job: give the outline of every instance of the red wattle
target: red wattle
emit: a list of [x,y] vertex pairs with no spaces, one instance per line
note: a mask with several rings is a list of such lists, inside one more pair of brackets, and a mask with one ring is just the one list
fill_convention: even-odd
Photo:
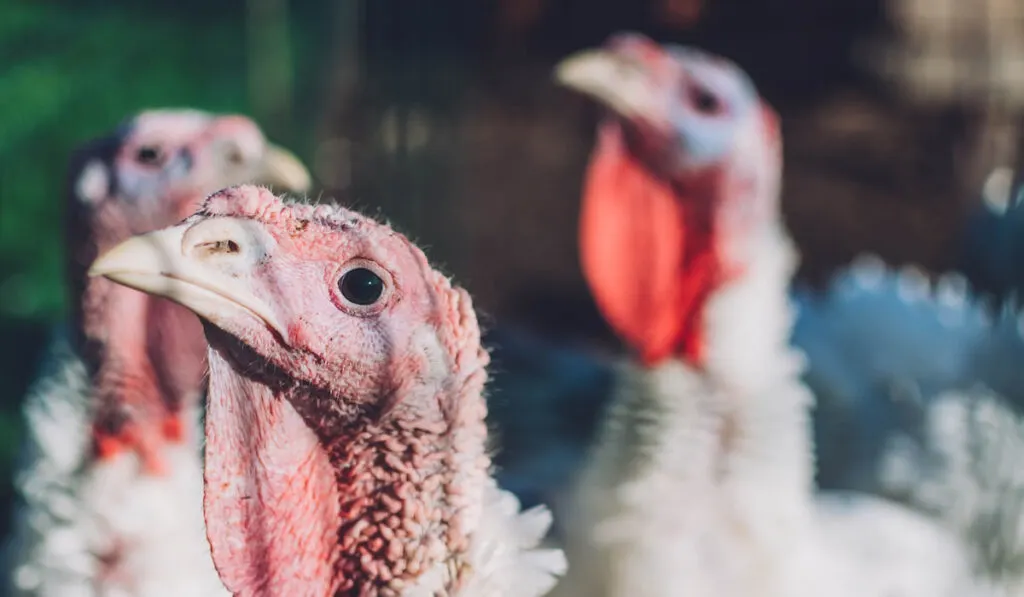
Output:
[[678,357],[700,367],[703,363],[704,349],[702,318],[704,305],[720,278],[720,264],[714,243],[710,204],[683,195],[669,181],[659,178],[625,148],[618,123],[608,122],[602,125],[586,177],[580,223],[580,251],[583,271],[599,308],[614,330],[638,352],[642,364],[653,365],[666,358]]

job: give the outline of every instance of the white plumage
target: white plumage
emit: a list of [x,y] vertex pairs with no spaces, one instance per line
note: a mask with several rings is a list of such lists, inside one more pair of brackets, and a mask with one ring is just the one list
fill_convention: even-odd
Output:
[[[141,474],[135,452],[126,452],[98,467],[92,460],[90,425],[91,384],[84,365],[69,347],[63,330],[52,340],[44,367],[24,406],[27,434],[15,483],[20,497],[12,541],[7,547],[13,597],[115,597],[228,596],[213,567],[202,518],[202,475],[198,423],[191,428],[184,444],[167,449],[170,474],[158,476]],[[107,561],[116,557],[119,561],[112,567]],[[118,576],[106,576],[107,570],[116,571]],[[96,579],[108,578],[110,582],[96,583]]]
[[618,392],[579,484],[567,527],[570,571],[555,595],[645,597],[679,595],[768,596],[961,597],[965,595],[995,595],[970,570],[967,547],[952,533],[929,518],[893,504],[858,494],[814,495],[812,483],[813,451],[807,414],[814,398],[798,379],[803,367],[801,355],[786,345],[792,314],[786,298],[786,283],[795,255],[782,235],[766,238],[746,278],[715,295],[708,314],[710,356],[707,373],[699,373],[677,360],[647,371],[624,363]]
[[467,584],[458,594],[470,597],[540,597],[548,593],[566,569],[566,560],[562,549],[540,547],[552,523],[551,512],[545,506],[537,506],[521,512],[518,499],[511,493],[501,489],[490,479],[484,490],[483,504],[480,523],[471,541],[469,560],[474,571]]
[[[808,380],[817,395],[825,395],[834,412],[820,420],[851,422],[845,428],[834,424],[819,430],[827,450],[829,483],[887,496],[933,517],[965,542],[976,577],[1009,594],[1024,594],[1024,505],[1024,475],[1017,463],[1024,454],[1024,422],[1021,418],[1024,346],[1017,314],[1005,309],[995,314],[974,297],[964,278],[947,274],[933,284],[889,269],[876,260],[861,260],[824,294],[796,293],[802,312],[794,338],[814,352],[814,374]],[[926,299],[908,302],[896,291],[913,283],[925,290]]]
[[1024,453],[1024,423],[1010,409],[1003,398],[980,385],[967,392],[951,391],[938,396],[926,411],[923,434],[897,434],[887,446],[880,473],[880,482],[884,489],[934,516],[965,539],[971,553],[971,564],[977,575],[1013,595],[1024,595],[1024,469],[1021,464]]

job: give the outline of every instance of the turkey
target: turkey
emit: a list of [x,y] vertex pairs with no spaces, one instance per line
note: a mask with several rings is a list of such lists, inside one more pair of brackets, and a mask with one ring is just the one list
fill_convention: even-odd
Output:
[[782,224],[779,204],[781,145],[777,117],[736,64],[689,47],[660,46],[637,34],[615,36],[604,49],[584,52],[562,62],[557,73],[561,83],[594,97],[612,112],[601,124],[584,187],[580,234],[583,269],[599,308],[619,335],[636,350],[636,360],[618,363],[612,400],[569,502],[563,508],[569,572],[554,594],[562,596],[756,595],[870,595],[890,597],[1000,595],[1012,585],[979,573],[975,555],[961,537],[929,517],[899,505],[856,493],[815,494],[813,487],[813,443],[807,419],[814,397],[799,378],[805,362],[789,341],[793,316],[788,289],[797,256]]
[[[830,489],[854,489],[883,495],[934,512],[934,497],[922,502],[920,494],[909,489],[909,477],[897,482],[892,476],[894,466],[908,473],[905,457],[912,453],[932,461],[951,446],[938,446],[927,427],[933,415],[930,406],[940,395],[965,404],[954,409],[965,417],[960,428],[972,435],[982,432],[969,419],[974,407],[967,398],[979,391],[990,398],[986,413],[995,408],[1006,421],[1018,420],[1024,404],[1024,342],[1017,312],[1005,309],[992,313],[985,291],[994,290],[998,298],[1013,287],[1013,260],[1006,258],[1021,211],[1018,203],[998,199],[1008,193],[992,191],[1002,176],[997,171],[985,188],[986,203],[968,224],[963,258],[968,281],[959,274],[947,274],[932,282],[912,266],[893,270],[869,255],[859,259],[822,291],[798,285],[789,291],[797,313],[791,341],[808,359],[804,380],[817,398],[813,417],[818,486]],[[581,466],[597,425],[610,400],[616,377],[613,359],[597,353],[583,351],[550,338],[502,325],[489,331],[486,338],[495,363],[490,401],[504,449],[497,457],[499,482],[517,492],[526,504],[544,500],[554,504],[556,528],[560,522],[558,503],[573,472]],[[946,487],[985,484],[988,467],[957,467],[957,478],[942,477]],[[1003,524],[1016,527],[1019,514],[1003,511]],[[936,472],[935,463],[915,470]],[[965,437],[952,438],[953,445],[964,445]],[[964,452],[957,459],[976,458]],[[1024,484],[1017,482],[1017,490],[1024,494]]]
[[490,475],[483,389],[489,356],[481,347],[477,320],[468,295],[430,267],[422,251],[386,226],[337,206],[288,204],[258,186],[240,186],[211,195],[200,211],[181,225],[128,240],[96,260],[90,273],[181,303],[204,318],[210,349],[210,388],[207,414],[204,512],[214,561],[227,588],[237,596],[432,595],[537,597],[547,592],[565,566],[561,550],[537,548],[551,521],[544,507],[522,512],[512,494],[499,489]]
[[293,155],[267,142],[259,128],[247,117],[182,110],[147,110],[121,124],[116,130],[83,146],[72,159],[66,207],[67,265],[72,310],[67,325],[55,332],[48,355],[23,407],[28,432],[15,482],[20,499],[14,510],[14,535],[6,547],[12,595],[33,597],[227,595],[212,566],[202,527],[199,407],[206,367],[206,345],[198,318],[179,306],[100,279],[87,279],[87,268],[96,255],[132,235],[176,223],[195,210],[205,195],[228,184],[255,180],[303,191],[310,183],[308,173]]

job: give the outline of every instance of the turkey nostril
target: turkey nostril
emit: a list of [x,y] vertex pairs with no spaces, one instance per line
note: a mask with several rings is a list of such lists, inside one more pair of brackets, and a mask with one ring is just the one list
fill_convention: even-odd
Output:
[[196,223],[185,232],[182,239],[182,252],[188,256],[211,266],[234,268],[245,266],[259,260],[265,251],[266,235],[261,232],[259,224],[244,219],[231,217],[217,217]]
[[238,243],[233,240],[218,240],[197,244],[195,250],[207,255],[222,254],[237,254],[241,252],[241,248]]

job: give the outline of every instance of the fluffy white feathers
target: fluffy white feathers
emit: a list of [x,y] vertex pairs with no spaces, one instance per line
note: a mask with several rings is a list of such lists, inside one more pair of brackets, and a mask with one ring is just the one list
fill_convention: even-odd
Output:
[[7,553],[13,597],[127,597],[228,596],[213,567],[201,517],[202,474],[198,451],[198,426],[190,430],[189,441],[168,451],[172,471],[168,476],[154,477],[141,474],[134,453],[122,454],[107,464],[90,464],[89,410],[91,385],[83,363],[72,353],[62,333],[53,342],[41,376],[30,392],[24,407],[27,435],[15,483],[21,500],[16,513],[14,534]]

